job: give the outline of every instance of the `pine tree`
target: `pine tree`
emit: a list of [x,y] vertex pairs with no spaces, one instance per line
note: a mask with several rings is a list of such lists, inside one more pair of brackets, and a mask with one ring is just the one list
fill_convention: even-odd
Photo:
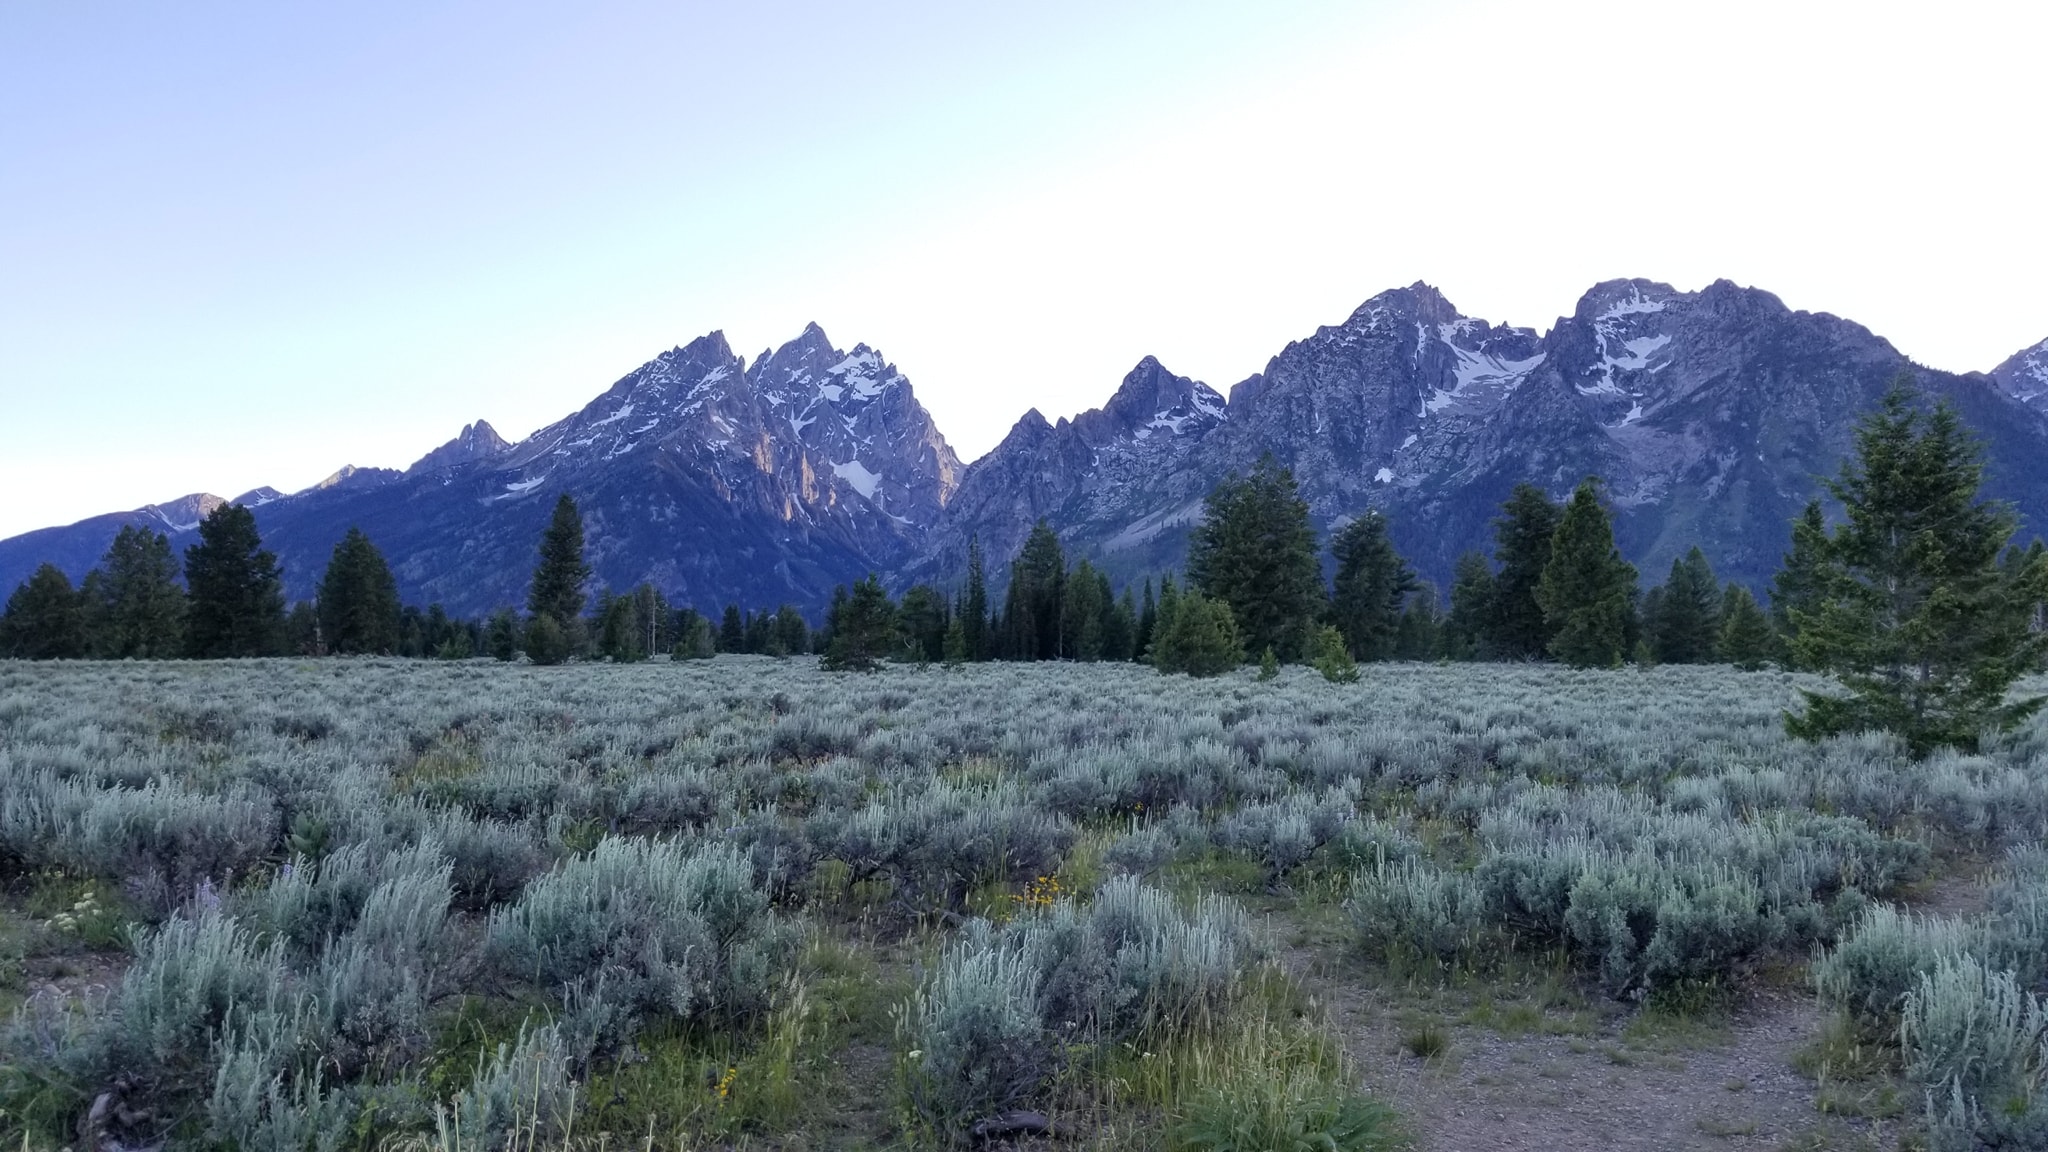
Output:
[[83,588],[89,648],[94,656],[105,659],[166,659],[184,652],[185,594],[177,583],[178,567],[167,536],[130,526],[121,528],[96,570],[89,574]]
[[285,618],[283,651],[288,654],[310,657],[320,657],[329,654],[322,638],[317,608],[313,602],[299,601],[292,605]]
[[1424,582],[1412,593],[1401,616],[1394,654],[1400,660],[1419,661],[1436,659],[1443,651],[1443,619],[1437,607],[1437,593],[1434,585]]
[[850,596],[841,607],[833,627],[830,644],[820,665],[826,671],[878,671],[880,659],[897,644],[895,610],[877,576],[872,573],[855,585]]
[[1719,619],[1722,589],[1702,551],[1695,545],[1681,558],[1674,559],[1668,579],[1657,596],[1653,607],[1643,613],[1647,633],[1660,664],[1693,664],[1713,661],[1720,630]]
[[1559,519],[1550,553],[1536,592],[1553,635],[1549,645],[1552,655],[1576,668],[1618,666],[1628,649],[1628,624],[1634,603],[1635,570],[1621,558],[1615,546],[1608,514],[1600,500],[1598,479],[1589,477],[1577,487]]
[[1102,620],[1104,611],[1109,604],[1107,583],[1086,558],[1080,560],[1065,581],[1066,594],[1062,605],[1061,654],[1067,658],[1089,662],[1099,661],[1103,654]]
[[1494,523],[1498,571],[1492,578],[1491,617],[1484,641],[1492,659],[1532,659],[1547,656],[1556,628],[1539,601],[1537,591],[1550,559],[1553,540],[1563,512],[1542,490],[1524,482],[1517,485]]
[[571,655],[570,642],[566,631],[552,614],[542,613],[532,616],[525,631],[524,649],[529,659],[536,665],[553,665],[565,662]]
[[[400,640],[400,606],[395,580],[382,554],[359,528],[351,527],[335,548],[318,588],[317,607],[322,642],[327,651],[338,654],[390,654],[398,649]],[[427,647],[423,636],[419,648]]]
[[1771,619],[1790,667],[1803,669],[1793,654],[1798,631],[1794,616],[1817,614],[1823,597],[1828,541],[1828,531],[1820,500],[1816,499],[1808,503],[1793,524],[1791,549],[1770,587]]
[[783,655],[800,655],[810,652],[810,638],[808,625],[800,611],[794,605],[784,604],[777,609],[774,622],[775,643]]
[[1300,658],[1311,627],[1326,603],[1308,504],[1300,498],[1291,470],[1278,466],[1269,454],[1245,478],[1231,477],[1206,497],[1204,519],[1191,535],[1187,574],[1191,588],[1229,605],[1247,646],[1257,651],[1271,646],[1283,662]]
[[76,659],[86,655],[85,617],[81,598],[63,571],[45,562],[10,595],[0,616],[0,657],[31,660]]
[[1234,669],[1244,662],[1244,648],[1234,615],[1228,604],[1190,591],[1177,597],[1172,613],[1162,616],[1154,667],[1163,674],[1181,672],[1196,677],[1212,676]]
[[242,505],[220,505],[199,524],[200,541],[186,550],[185,575],[189,596],[186,637],[188,654],[197,658],[237,658],[282,654],[285,643],[285,610],[280,569],[273,553],[263,549],[253,513]]
[[945,634],[949,624],[946,600],[938,589],[928,584],[912,586],[904,595],[897,610],[897,624],[901,639],[899,648],[911,662],[929,659],[943,650]]
[[647,628],[641,617],[639,600],[635,595],[616,596],[607,589],[600,593],[596,616],[598,623],[598,654],[617,663],[632,663],[646,659],[649,653],[646,647]]
[[1136,657],[1137,609],[1133,589],[1126,584],[1122,596],[1113,603],[1105,605],[1103,620],[1103,660],[1129,662]]
[[1726,588],[1720,612],[1720,631],[1717,640],[1717,655],[1721,661],[1732,664],[1744,671],[1761,670],[1774,654],[1775,640],[1770,621],[1747,588],[1732,582]]
[[1395,657],[1406,597],[1420,586],[1411,568],[1395,549],[1389,537],[1387,519],[1377,511],[1368,511],[1342,528],[1331,542],[1336,571],[1330,615],[1354,658],[1371,662]]
[[1152,581],[1149,577],[1144,581],[1142,602],[1137,617],[1133,659],[1140,662],[1148,661],[1152,642],[1156,632],[1158,609],[1154,594]]
[[1312,639],[1309,651],[1309,663],[1330,683],[1355,683],[1360,675],[1357,665],[1350,654],[1341,632],[1333,626],[1325,625],[1319,628]]
[[573,499],[565,493],[558,499],[540,546],[540,561],[534,572],[529,594],[528,611],[531,617],[551,616],[562,634],[564,646],[573,647],[580,641],[583,614],[588,598],[584,589],[592,573],[584,557],[585,536],[582,518]]
[[969,539],[967,585],[961,610],[963,636],[966,644],[966,660],[983,661],[991,658],[988,634],[988,618],[989,608],[984,568],[984,556],[977,535]]
[[736,604],[728,604],[723,611],[719,633],[718,645],[720,653],[731,654],[743,654],[747,648],[747,641],[745,623],[740,607]]
[[963,616],[955,615],[949,625],[943,641],[942,650],[942,663],[944,667],[954,668],[968,661],[968,642]]
[[1057,660],[1062,654],[1062,630],[1065,616],[1066,572],[1063,551],[1056,535],[1042,518],[1034,527],[1012,567],[1010,591],[1005,614],[1011,657],[1020,660]]
[[1894,384],[1856,431],[1856,455],[1826,487],[1846,514],[1819,552],[1816,609],[1791,608],[1794,653],[1801,665],[1834,673],[1848,695],[1804,691],[1806,710],[1786,719],[1790,732],[1807,740],[1857,730],[1886,730],[1900,735],[1916,756],[1945,745],[1972,750],[1983,731],[2010,729],[2048,703],[2048,696],[2006,702],[2007,689],[2040,664],[2048,639],[2029,627],[2034,608],[2048,591],[2048,557],[2007,568],[1999,562],[2019,522],[2010,505],[1979,499],[1983,470],[1981,450],[1946,402],[1927,414],[1918,408],[1908,375]]
[[492,657],[501,662],[509,662],[516,659],[519,646],[519,630],[517,615],[510,608],[503,608],[492,615],[487,629],[485,647]]
[[1459,557],[1455,568],[1451,596],[1451,609],[1444,621],[1442,642],[1445,655],[1455,660],[1470,660],[1491,657],[1492,651],[1488,638],[1494,616],[1494,577],[1490,566],[1482,554],[1468,551]]

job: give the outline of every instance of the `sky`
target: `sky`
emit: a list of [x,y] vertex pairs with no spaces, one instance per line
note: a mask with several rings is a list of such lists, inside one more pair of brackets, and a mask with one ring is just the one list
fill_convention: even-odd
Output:
[[1598,280],[1640,275],[1692,290],[1723,277],[1865,324],[1924,365],[1982,371],[2048,335],[2048,238],[2037,164],[2048,112],[2038,81],[2048,4],[2001,2],[1545,0],[935,3],[360,2],[348,5],[11,0],[0,8],[0,536],[192,493],[304,488],[344,465],[403,467],[479,417],[513,440],[569,413],[657,352],[718,329],[749,359],[818,321],[840,347],[866,341],[899,365],[963,459],[987,452],[1028,408],[1056,418],[1100,405],[1143,355],[1223,389],[1382,289],[1427,280],[1467,314],[1546,329]]

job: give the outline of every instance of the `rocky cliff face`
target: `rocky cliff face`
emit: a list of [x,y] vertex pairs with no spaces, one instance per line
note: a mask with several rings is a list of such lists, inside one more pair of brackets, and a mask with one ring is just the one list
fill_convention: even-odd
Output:
[[[1268,452],[1294,470],[1318,527],[1327,532],[1371,507],[1389,513],[1397,544],[1440,586],[1462,551],[1490,547],[1490,520],[1516,481],[1530,480],[1560,498],[1587,474],[1604,478],[1623,552],[1654,582],[1685,549],[1698,542],[1723,574],[1762,587],[1787,547],[1788,523],[1851,449],[1854,423],[1901,371],[1956,407],[1985,442],[1988,493],[2017,503],[2031,532],[2048,531],[2048,342],[2018,354],[1990,374],[1953,375],[1914,365],[1869,330],[1831,315],[1791,311],[1771,294],[1722,281],[1692,293],[1642,279],[1597,284],[1544,334],[1466,316],[1425,283],[1389,291],[1280,351],[1261,372],[1222,394],[1145,358],[1100,408],[1053,422],[1030,410],[995,450],[964,469],[900,372],[866,344],[842,352],[815,325],[747,365],[716,332],[652,358],[578,411],[510,446],[480,421],[404,470],[344,468],[321,485],[286,497],[266,488],[242,496],[285,565],[291,596],[309,596],[336,540],[360,525],[390,558],[406,599],[469,614],[522,601],[540,531],[560,492],[582,504],[597,582],[619,588],[650,579],[680,603],[823,606],[834,586],[878,570],[897,584],[958,581],[977,536],[997,582],[1033,524],[1044,517],[1069,546],[1124,579],[1179,566],[1206,493]],[[0,588],[10,588],[46,559],[81,577],[124,523],[170,532],[179,548],[218,498],[204,494],[0,541]]]
[[[1032,413],[993,453],[971,466],[918,572],[952,573],[966,538],[979,535],[994,558],[1043,514],[1074,550],[1125,576],[1178,563],[1203,493],[1268,452],[1293,469],[1319,527],[1326,532],[1371,507],[1389,513],[1397,541],[1427,577],[1445,585],[1459,552],[1490,547],[1490,520],[1514,483],[1526,479],[1561,497],[1587,474],[1605,479],[1622,548],[1652,582],[1688,547],[1699,542],[1725,575],[1762,586],[1787,547],[1787,523],[1850,449],[1854,421],[1902,370],[1932,394],[1952,400],[1986,439],[1990,493],[2018,502],[2032,525],[2048,527],[2048,423],[1982,376],[1958,376],[1917,367],[1868,330],[1833,316],[1792,311],[1768,293],[1720,282],[1690,294],[1647,280],[1598,284],[1544,335],[1464,316],[1430,286],[1419,284],[1374,296],[1343,322],[1286,346],[1259,375],[1233,388],[1227,408],[1180,452],[1106,479],[1115,465],[1083,453]],[[1094,500],[1008,498],[1026,492],[1095,493]]]
[[2009,393],[2038,412],[2048,414],[2048,339],[2010,358],[1992,371],[1991,376]]

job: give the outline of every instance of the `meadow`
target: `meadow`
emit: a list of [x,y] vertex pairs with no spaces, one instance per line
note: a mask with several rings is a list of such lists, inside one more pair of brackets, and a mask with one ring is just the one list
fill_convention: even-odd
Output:
[[554,666],[386,660],[0,664],[0,1147],[338,1149],[943,1147],[973,1143],[1176,1149],[1443,1148],[1450,1116],[1482,1107],[1496,1147],[1567,1138],[1527,1096],[1486,1095],[1485,1057],[1527,1040],[1600,1061],[1623,1094],[1636,1074],[1692,1079],[1770,1013],[1785,1050],[1742,1054],[1793,1086],[1771,1125],[1687,1112],[1685,1138],[1642,1147],[2048,1147],[2048,721],[1919,762],[1876,734],[1801,744],[1780,723],[1806,677],[1705,666],[1578,672],[1542,665],[1369,664],[1356,684],[1332,684],[1302,667],[1197,680],[1117,664],[890,665],[872,676],[821,673],[814,660],[724,656],[708,661]]

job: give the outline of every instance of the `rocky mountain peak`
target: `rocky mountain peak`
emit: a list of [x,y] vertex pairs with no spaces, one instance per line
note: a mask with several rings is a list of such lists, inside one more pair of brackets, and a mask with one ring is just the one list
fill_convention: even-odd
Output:
[[412,476],[450,469],[500,455],[511,447],[487,421],[479,420],[463,427],[456,437],[427,453],[405,470],[405,475]]
[[1226,402],[1222,396],[1204,383],[1169,372],[1154,356],[1145,356],[1126,376],[1104,407],[1084,413],[1073,422],[1085,439],[1098,444],[1114,438],[1144,438],[1156,433],[1176,436],[1204,431],[1225,418]]
[[2012,356],[1992,371],[1991,376],[2005,391],[2037,411],[2048,414],[2048,339]]

